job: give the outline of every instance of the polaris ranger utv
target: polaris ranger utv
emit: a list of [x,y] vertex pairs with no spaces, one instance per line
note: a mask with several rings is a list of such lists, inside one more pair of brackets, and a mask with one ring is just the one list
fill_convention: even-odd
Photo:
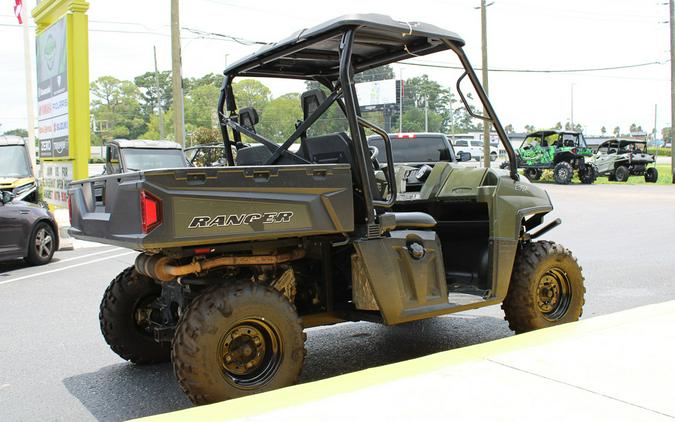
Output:
[[[135,265],[118,274],[105,292],[100,309],[100,323],[105,339],[118,356],[138,364],[172,360],[178,382],[194,404],[208,403],[288,386],[298,379],[305,356],[303,328],[349,321],[368,321],[392,325],[501,303],[510,327],[518,333],[577,320],[581,316],[585,290],[580,266],[568,250],[554,242],[534,240],[561,222],[542,223],[553,207],[545,191],[519,178],[514,165],[510,172],[480,168],[465,168],[449,161],[435,164],[418,194],[397,202],[397,189],[386,189],[386,197],[380,197],[375,178],[379,173],[392,186],[397,183],[390,138],[386,132],[361,116],[353,76],[376,67],[438,52],[455,57],[464,69],[457,86],[467,110],[471,110],[459,85],[467,76],[487,115],[473,115],[493,124],[511,160],[515,163],[514,151],[462,48],[464,41],[453,33],[425,23],[396,21],[381,15],[350,15],[301,31],[227,67],[217,107],[228,167],[163,169],[102,176],[70,184],[71,234],[75,237],[139,250]],[[238,77],[286,78],[318,82],[324,89],[312,89],[300,96],[304,118],[281,145],[255,131],[259,116],[254,109],[238,106],[231,83]],[[333,104],[347,122],[345,132],[315,134],[310,129]],[[384,139],[385,161],[376,164],[376,152],[367,144],[366,129]],[[107,191],[102,204],[95,203],[92,185],[103,182]],[[259,144],[249,147],[241,142],[244,135]],[[288,149],[297,140],[301,146],[295,154]],[[238,149],[235,162],[231,147]]]

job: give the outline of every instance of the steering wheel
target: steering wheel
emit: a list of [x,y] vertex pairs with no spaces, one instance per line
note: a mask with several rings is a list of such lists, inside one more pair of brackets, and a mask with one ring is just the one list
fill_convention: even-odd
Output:
[[378,153],[379,155],[379,150],[376,146],[372,145],[369,145],[368,148],[370,152],[370,158],[373,164],[374,169],[376,170],[380,170],[380,165],[378,160],[377,159]]

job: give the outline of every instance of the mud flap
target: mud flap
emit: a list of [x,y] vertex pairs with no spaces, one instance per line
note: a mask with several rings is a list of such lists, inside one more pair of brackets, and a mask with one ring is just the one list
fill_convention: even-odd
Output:
[[363,309],[379,309],[386,324],[394,324],[423,318],[437,313],[442,309],[448,308],[448,296],[440,241],[435,232],[418,230],[398,230],[390,232],[388,237],[355,242],[356,252],[352,262],[354,305]]

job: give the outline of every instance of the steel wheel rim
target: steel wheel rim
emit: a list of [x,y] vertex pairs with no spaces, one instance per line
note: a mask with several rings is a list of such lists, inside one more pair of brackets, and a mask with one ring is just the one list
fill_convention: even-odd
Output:
[[552,322],[557,321],[564,317],[569,310],[572,298],[572,289],[568,274],[559,268],[552,268],[545,272],[538,281],[535,296],[537,307],[545,319]]
[[44,228],[40,228],[37,232],[35,236],[35,250],[38,256],[42,258],[47,258],[51,253],[52,249],[53,239],[50,233]]
[[230,383],[240,389],[254,389],[259,388],[271,380],[277,372],[280,366],[283,354],[283,349],[279,332],[273,325],[261,318],[252,318],[239,321],[220,338],[217,356],[223,377]]

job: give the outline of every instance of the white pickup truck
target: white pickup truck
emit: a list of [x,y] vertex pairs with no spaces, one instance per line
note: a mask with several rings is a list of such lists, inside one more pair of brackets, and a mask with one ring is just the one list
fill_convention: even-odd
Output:
[[[471,157],[480,162],[483,158],[483,141],[474,139],[474,136],[469,136],[455,135],[453,140],[451,137],[451,140],[456,153],[463,152],[467,152],[471,154]],[[490,157],[491,161],[495,161],[498,157],[499,153],[497,148],[491,145],[490,148]]]

